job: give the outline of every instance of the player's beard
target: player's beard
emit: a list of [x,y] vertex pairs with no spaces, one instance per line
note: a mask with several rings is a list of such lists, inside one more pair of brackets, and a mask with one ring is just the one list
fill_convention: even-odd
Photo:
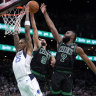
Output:
[[45,42],[41,42],[41,45],[44,46],[47,44]]
[[62,41],[66,44],[69,40],[70,42],[70,37],[66,37],[62,39],[64,40]]

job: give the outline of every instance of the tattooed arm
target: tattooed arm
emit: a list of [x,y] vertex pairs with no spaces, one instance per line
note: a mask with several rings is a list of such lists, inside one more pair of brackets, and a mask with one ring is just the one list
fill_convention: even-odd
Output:
[[29,24],[25,24],[25,35],[26,41],[27,47],[26,45],[27,51],[27,55],[28,53],[31,57],[32,55],[33,48],[32,44],[32,40],[30,34],[30,26],[29,15],[29,7],[30,6],[26,5],[25,10],[26,17],[25,22],[29,23]]

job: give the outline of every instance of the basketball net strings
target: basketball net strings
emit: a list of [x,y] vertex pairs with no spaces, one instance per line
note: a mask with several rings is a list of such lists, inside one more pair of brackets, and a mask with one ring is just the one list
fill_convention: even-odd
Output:
[[[10,35],[10,34],[17,34],[17,32],[20,33],[19,28],[20,27],[20,22],[21,22],[21,20],[25,14],[24,12],[24,10],[22,10],[20,11],[20,9],[13,9],[13,10],[7,12],[8,13],[2,16],[3,19],[6,26],[5,26],[6,27],[6,30],[5,30],[5,35],[7,35],[7,34]],[[14,14],[11,14],[13,12]],[[18,13],[16,14],[16,13]],[[17,14],[19,14],[17,15]],[[16,31],[18,31],[16,32]],[[21,12],[22,11],[22,12]],[[15,32],[16,32],[16,33]]]

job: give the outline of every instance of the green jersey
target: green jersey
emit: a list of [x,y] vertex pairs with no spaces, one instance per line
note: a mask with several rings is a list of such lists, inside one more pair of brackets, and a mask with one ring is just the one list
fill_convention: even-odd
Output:
[[78,46],[74,43],[70,44],[72,45],[67,45],[62,42],[61,42],[58,47],[57,50],[56,59],[55,70],[64,71],[72,71],[73,67],[73,65],[76,55],[76,46]]

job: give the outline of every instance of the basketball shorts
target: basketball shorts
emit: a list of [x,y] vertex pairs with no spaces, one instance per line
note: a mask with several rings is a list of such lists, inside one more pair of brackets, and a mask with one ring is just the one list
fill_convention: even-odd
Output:
[[51,93],[54,94],[58,95],[61,94],[64,96],[71,96],[72,94],[72,87],[73,83],[71,74],[67,73],[60,72],[54,71],[56,72],[53,72],[52,78],[51,81],[52,79],[51,83],[51,87],[50,90],[51,88]]
[[21,78],[22,79],[17,80],[18,83],[18,87],[21,94],[21,96],[43,96],[38,83],[35,77],[34,78],[33,77],[31,81],[31,78],[29,76],[25,76]]
[[36,71],[31,70],[32,74],[34,75],[38,82],[41,90],[43,92],[47,91],[46,90],[46,83],[47,83],[46,79],[45,74],[42,74]]

